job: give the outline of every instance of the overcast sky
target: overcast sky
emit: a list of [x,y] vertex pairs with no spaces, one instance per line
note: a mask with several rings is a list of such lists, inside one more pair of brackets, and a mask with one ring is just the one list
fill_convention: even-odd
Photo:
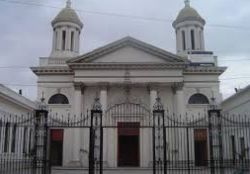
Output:
[[[52,34],[51,21],[65,5],[65,0],[0,0],[0,83],[4,84],[14,90],[23,89],[24,95],[32,99],[36,99],[36,77],[28,67],[38,65],[38,58],[49,56],[52,44]],[[149,43],[169,51],[175,53],[175,34],[171,23],[176,17],[178,13],[184,6],[183,0],[73,0],[73,7],[79,10],[78,13],[84,24],[84,28],[81,37],[81,53],[85,53],[93,49],[121,38],[128,35]],[[207,22],[205,29],[205,39],[207,51],[213,51],[218,57],[220,66],[228,66],[227,70],[221,77],[221,88],[224,98],[228,97],[234,93],[234,88],[242,88],[250,83],[250,0],[191,0],[191,4]],[[21,66],[24,68],[3,68],[7,66]],[[37,5],[28,5],[33,2]]]

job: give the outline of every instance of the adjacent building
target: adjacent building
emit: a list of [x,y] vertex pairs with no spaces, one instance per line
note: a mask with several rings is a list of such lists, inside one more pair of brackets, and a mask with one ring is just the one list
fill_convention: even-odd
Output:
[[31,150],[32,147],[30,142],[32,141],[32,129],[27,127],[25,129],[25,124],[21,125],[17,125],[18,122],[24,121],[30,119],[33,115],[36,108],[37,110],[37,103],[34,102],[26,98],[19,93],[17,93],[14,91],[1,84],[0,85],[0,161],[7,159],[13,157],[17,159],[21,159],[27,156]]

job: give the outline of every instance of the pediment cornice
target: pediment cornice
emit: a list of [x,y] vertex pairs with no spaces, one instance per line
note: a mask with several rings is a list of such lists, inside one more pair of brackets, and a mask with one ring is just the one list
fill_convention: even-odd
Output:
[[110,53],[114,52],[117,50],[127,46],[130,46],[143,51],[149,54],[153,55],[166,61],[167,62],[187,62],[187,59],[174,54],[154,46],[138,40],[131,37],[126,37],[124,38],[96,49],[90,52],[72,59],[68,60],[67,63],[88,63]]

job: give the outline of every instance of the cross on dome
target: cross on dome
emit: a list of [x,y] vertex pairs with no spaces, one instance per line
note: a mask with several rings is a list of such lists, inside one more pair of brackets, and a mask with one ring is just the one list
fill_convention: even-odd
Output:
[[190,5],[190,0],[185,0],[184,2],[186,7],[189,7]]
[[67,0],[66,5],[67,8],[71,8],[71,4],[72,4],[71,0]]

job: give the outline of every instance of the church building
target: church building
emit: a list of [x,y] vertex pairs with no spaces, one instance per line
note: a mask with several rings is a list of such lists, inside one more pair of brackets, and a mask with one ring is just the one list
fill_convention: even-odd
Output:
[[[219,76],[227,69],[223,67],[218,67],[217,58],[212,51],[206,51],[204,31],[206,22],[190,4],[189,0],[185,0],[185,5],[178,14],[172,25],[176,35],[176,53],[172,53],[132,37],[125,37],[84,54],[80,54],[80,40],[84,24],[71,5],[71,1],[68,0],[65,8],[61,10],[51,23],[53,31],[53,41],[51,54],[47,57],[40,58],[39,66],[30,68],[37,76],[38,91],[37,100],[44,98],[49,110],[49,117],[53,118],[62,117],[74,117],[79,118],[90,110],[96,98],[100,98],[103,114],[103,121],[107,126],[103,133],[103,165],[111,168],[132,166],[146,168],[152,166],[152,140],[151,130],[147,129],[147,124],[150,120],[156,98],[160,97],[164,110],[174,119],[175,115],[181,121],[186,121],[182,116],[190,116],[197,120],[207,114],[211,102],[221,103],[222,99],[220,88]],[[89,140],[89,134],[88,130],[77,128],[73,130],[61,128],[50,129],[51,138],[50,147],[53,154],[52,158],[54,166],[88,166]],[[196,134],[202,134],[205,143],[191,143],[190,148],[195,146],[199,147],[197,152],[190,151],[190,158],[208,160],[208,136],[206,130],[199,129],[190,136],[191,141],[195,142]],[[170,152],[175,154],[174,159],[181,159],[183,155],[178,145],[169,146]],[[139,125],[144,128],[129,130],[125,128],[118,128],[126,125]]]

